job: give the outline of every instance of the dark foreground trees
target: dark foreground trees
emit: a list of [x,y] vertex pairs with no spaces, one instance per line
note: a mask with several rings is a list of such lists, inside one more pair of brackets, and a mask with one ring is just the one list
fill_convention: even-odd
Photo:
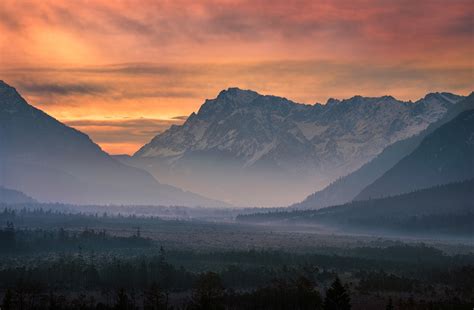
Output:
[[217,310],[224,309],[223,300],[224,292],[224,288],[221,279],[217,273],[211,272],[206,272],[208,273],[201,274],[197,280],[193,291],[192,300],[192,309],[199,310]]
[[350,298],[348,290],[343,285],[337,276],[335,280],[332,284],[330,288],[326,291],[326,295],[324,301],[324,310],[351,310]]
[[283,310],[289,309],[298,310],[317,310],[322,308],[322,300],[314,282],[303,276],[300,276],[295,279],[274,279],[270,285],[248,292],[232,293],[228,293],[225,297],[225,304],[232,307],[229,309],[242,309]]
[[[276,280],[268,286],[254,290],[234,292],[225,289],[221,286],[219,276],[214,273],[203,273],[199,278],[203,281],[196,282],[192,300],[188,295],[181,295],[177,301],[176,295],[170,297],[169,305],[166,293],[154,284],[143,291],[131,289],[119,289],[111,291],[111,299],[101,297],[93,291],[81,293],[77,292],[69,292],[36,290],[31,286],[18,286],[3,293],[0,306],[2,310],[18,309],[59,310],[66,309],[89,310],[136,310],[140,309],[161,310],[223,309],[230,310],[285,310],[290,309],[294,310],[351,309],[348,291],[338,279],[327,291],[324,306],[318,292],[309,279],[283,280]],[[442,310],[467,309],[472,309],[472,301],[462,301],[457,298],[443,299],[427,301],[426,300],[397,296],[395,303],[390,300],[383,306],[379,302],[368,305],[357,303],[357,294],[353,294],[356,309],[378,309],[429,310],[438,309]]]
[[[449,255],[436,248],[422,244],[407,245],[400,242],[380,243],[369,246],[350,248],[332,254],[335,249],[321,250],[323,253],[292,253],[276,250],[227,250],[207,251],[179,250],[163,251],[158,242],[141,237],[138,232],[128,237],[107,234],[104,229],[83,227],[70,230],[28,229],[8,223],[0,232],[0,309],[173,309],[177,310],[206,309],[317,310],[324,309],[349,309],[352,302],[352,309],[472,309],[474,286],[474,254]],[[344,275],[344,279],[358,285],[351,285],[351,292],[338,280],[334,281],[337,274]],[[320,294],[330,284],[324,304]],[[393,298],[392,302],[387,301],[389,296]]]
[[164,310],[168,309],[168,293],[163,291],[159,286],[158,284],[154,283],[153,283],[149,289],[145,290],[144,294],[143,295],[143,301],[144,309],[147,310]]

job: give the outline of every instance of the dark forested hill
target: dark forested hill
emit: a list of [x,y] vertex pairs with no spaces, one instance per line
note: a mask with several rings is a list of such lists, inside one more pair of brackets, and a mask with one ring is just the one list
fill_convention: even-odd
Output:
[[409,155],[404,158],[377,180],[362,191],[355,199],[359,200],[363,200],[405,193],[441,184],[445,184],[474,178],[474,110],[469,110],[462,113],[448,123],[442,126],[426,137],[416,149]]
[[340,228],[375,230],[391,229],[406,233],[413,231],[422,232],[458,234],[465,234],[474,233],[474,180],[467,181],[438,186],[406,194],[391,197],[361,201],[355,201],[347,204],[315,210],[299,210],[251,214],[238,216],[238,221],[263,222],[322,224]]
[[30,197],[19,191],[13,190],[6,188],[0,186],[0,203],[14,204],[23,203],[32,203],[36,202],[35,200]]

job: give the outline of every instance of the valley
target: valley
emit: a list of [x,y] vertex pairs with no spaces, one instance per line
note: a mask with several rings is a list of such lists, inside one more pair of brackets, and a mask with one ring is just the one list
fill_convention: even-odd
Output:
[[181,126],[173,125],[132,156],[113,156],[106,153],[85,134],[62,123],[27,103],[15,89],[2,82],[0,86],[0,224],[0,298],[7,309],[327,309],[330,297],[353,309],[378,309],[395,305],[400,309],[470,309],[473,301],[474,230],[473,94],[464,97],[446,93],[429,94],[416,102],[402,102],[388,96],[377,98],[354,97],[346,100],[331,100],[325,105],[301,105],[280,97],[264,96],[252,91],[230,88],[208,101]]
[[[216,296],[211,299],[214,304],[224,306],[232,305],[238,309],[259,305],[273,307],[273,296],[280,295],[283,307],[294,307],[299,300],[301,309],[321,305],[321,295],[330,287],[337,276],[342,280],[349,292],[353,309],[377,309],[392,301],[409,309],[437,305],[441,307],[467,307],[470,303],[474,244],[470,238],[383,237],[374,235],[345,234],[314,226],[286,226],[258,225],[201,219],[164,219],[127,214],[71,213],[59,209],[49,210],[47,205],[30,204],[3,206],[0,217],[3,222],[16,223],[0,230],[0,287],[9,288],[13,301],[21,297],[23,302],[40,307],[54,297],[59,307],[117,307],[124,303],[130,307],[146,306],[151,293],[163,297],[155,303],[167,307],[185,308],[194,304],[200,279],[213,276],[219,282],[202,288],[217,290]],[[298,281],[306,281],[316,288],[306,287],[308,295],[296,297],[293,288],[299,287]],[[42,275],[52,268],[56,270],[47,280]],[[463,277],[446,278],[448,272]]]
[[0,310],[474,310],[474,0],[257,0],[0,0]]

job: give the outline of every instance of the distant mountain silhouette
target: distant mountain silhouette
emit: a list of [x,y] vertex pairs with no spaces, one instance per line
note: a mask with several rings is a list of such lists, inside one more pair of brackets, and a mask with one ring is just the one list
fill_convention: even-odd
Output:
[[329,99],[327,104],[304,105],[279,97],[261,95],[253,91],[230,88],[223,91],[214,99],[206,100],[197,114],[193,113],[182,126],[174,126],[154,138],[131,158],[121,158],[127,163],[146,169],[168,183],[212,197],[247,206],[285,205],[298,200],[333,180],[358,168],[378,154],[387,145],[416,134],[443,116],[447,109],[462,97],[447,93],[430,94],[416,102],[402,102],[390,96],[372,98],[356,96],[346,100]]
[[200,205],[224,205],[219,203],[168,185],[158,183],[150,174],[142,170],[124,165],[107,154],[85,134],[67,126],[26,102],[15,89],[0,80],[0,185],[25,192],[37,199],[46,202],[64,202],[80,204],[90,203],[109,204],[126,204],[181,205],[193,206]]
[[0,203],[14,204],[29,203],[33,203],[37,201],[30,197],[19,191],[14,190],[2,187],[0,187]]
[[337,180],[322,190],[314,193],[301,202],[293,205],[290,207],[304,209],[312,209],[347,203],[352,200],[366,187],[380,177],[404,157],[414,151],[425,137],[444,124],[450,121],[464,111],[474,108],[474,96],[472,94],[449,108],[445,115],[438,121],[431,124],[424,130],[418,134],[403,140],[398,141],[387,147],[377,156],[369,162],[350,174]]
[[362,200],[400,194],[434,186],[474,178],[474,110],[469,110],[462,113],[449,122],[440,127],[424,138],[418,147],[410,154],[404,158],[374,182],[362,191],[355,199]]

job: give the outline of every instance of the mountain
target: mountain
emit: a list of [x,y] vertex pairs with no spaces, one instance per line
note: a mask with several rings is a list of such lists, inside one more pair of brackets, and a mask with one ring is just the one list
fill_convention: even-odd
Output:
[[14,190],[2,187],[0,187],[0,203],[16,204],[21,203],[33,203],[37,201],[35,200],[30,197],[19,191]]
[[469,110],[462,113],[452,120],[440,127],[424,138],[418,147],[410,154],[404,158],[374,182],[363,190],[355,199],[362,200],[399,194],[430,187],[474,178],[474,110]]
[[437,186],[405,194],[383,198],[360,201],[355,201],[342,205],[313,210],[290,210],[274,212],[239,215],[237,219],[244,222],[272,223],[300,223],[308,225],[323,225],[329,229],[341,229],[345,232],[356,230],[367,232],[387,232],[401,234],[421,233],[428,234],[432,237],[439,234],[450,234],[472,236],[474,223],[474,179]]
[[[301,209],[312,209],[347,203],[352,200],[366,187],[380,177],[404,157],[414,151],[425,137],[444,124],[450,121],[462,112],[470,109],[474,109],[474,95],[472,94],[450,107],[444,116],[439,120],[431,124],[417,135],[395,142],[384,149],[380,154],[357,170],[335,181],[322,190],[314,193],[301,202],[295,204],[289,207]],[[428,96],[432,97],[443,95],[441,94],[432,94]]]
[[223,205],[218,203],[168,185],[158,183],[150,174],[142,170],[124,165],[107,154],[85,134],[65,125],[38,109],[28,104],[15,89],[0,80],[0,186],[27,192],[41,202],[63,202],[81,204],[126,204],[183,205],[191,206],[202,205]]
[[339,177],[355,170],[378,154],[387,145],[415,134],[426,128],[431,123],[441,118],[449,107],[459,100],[459,96],[447,93],[431,94],[416,102],[402,102],[390,96],[372,98],[357,96],[344,100],[331,99],[325,104],[308,105],[296,103],[284,98],[259,94],[253,91],[230,88],[223,91],[214,99],[206,100],[197,113],[192,113],[182,126],[174,126],[155,137],[131,158],[124,161],[129,164],[146,169],[166,182],[207,196],[246,206],[264,206],[287,205],[304,197]]

